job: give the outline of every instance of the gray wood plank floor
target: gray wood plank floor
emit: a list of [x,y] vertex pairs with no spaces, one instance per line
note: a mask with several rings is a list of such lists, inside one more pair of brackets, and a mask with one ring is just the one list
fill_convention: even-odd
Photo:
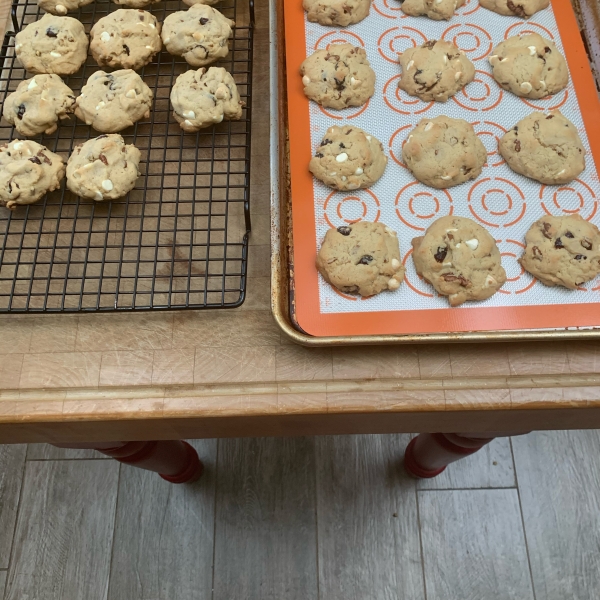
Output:
[[193,441],[207,467],[203,479],[190,486],[171,486],[153,474],[105,460],[75,458],[40,447],[29,451],[23,446],[0,446],[0,539],[4,553],[0,571],[0,600],[598,600],[600,585],[600,431],[541,432],[494,443],[487,452],[451,466],[439,482],[416,482],[403,473],[400,460],[409,435]]

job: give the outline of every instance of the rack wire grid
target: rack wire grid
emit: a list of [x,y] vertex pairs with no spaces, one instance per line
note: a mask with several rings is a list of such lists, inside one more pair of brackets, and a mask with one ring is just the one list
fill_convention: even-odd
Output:
[[[36,312],[203,308],[234,308],[244,303],[250,224],[249,205],[252,59],[254,14],[253,0],[225,0],[216,8],[236,23],[228,57],[217,62],[233,75],[245,107],[240,121],[227,121],[193,134],[183,132],[172,116],[169,95],[177,76],[191,67],[182,58],[172,56],[164,50],[138,73],[154,93],[154,104],[150,117],[121,132],[126,143],[133,143],[141,150],[140,176],[134,189],[124,198],[110,202],[96,202],[75,196],[63,186],[30,206],[19,206],[13,211],[0,207],[0,312]],[[0,54],[0,105],[22,80],[30,77],[14,57],[14,34],[43,15],[35,1],[26,0],[12,5],[12,31],[6,32]],[[75,146],[100,134],[71,115],[53,134],[31,138],[62,156],[66,160]],[[88,32],[98,19],[121,7],[106,0],[98,0],[68,15],[80,19]],[[100,68],[89,55],[85,64],[76,74],[63,79],[77,95],[89,76]],[[172,12],[189,8],[181,2],[167,1],[145,7],[161,22]],[[0,144],[20,136],[3,118],[0,124]]]

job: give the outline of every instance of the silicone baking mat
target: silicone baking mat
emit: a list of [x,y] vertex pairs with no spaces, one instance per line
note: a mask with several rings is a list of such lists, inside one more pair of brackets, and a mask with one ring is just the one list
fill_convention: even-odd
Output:
[[[300,0],[285,0],[286,41],[294,255],[294,280],[297,325],[311,335],[352,335],[477,331],[511,329],[549,329],[600,325],[600,277],[574,291],[544,286],[521,268],[517,261],[524,247],[524,235],[532,223],[545,214],[564,215],[577,213],[600,226],[600,186],[596,164],[600,164],[600,102],[569,0],[554,0],[554,4],[526,21],[516,17],[500,16],[479,6],[477,0],[469,0],[448,23],[403,15],[398,0],[374,0],[368,18],[347,28],[330,28],[306,21]],[[411,256],[411,238],[422,234],[435,219],[450,214],[473,218],[495,235],[509,279],[500,291],[487,301],[450,308],[446,298],[437,295],[431,286],[417,276]],[[407,277],[397,292],[385,292],[367,299],[340,293],[322,279],[314,265],[318,246],[329,228],[362,220],[383,222],[398,232]],[[518,121],[533,111],[544,111],[557,108],[577,126],[586,150],[586,169],[574,182],[561,186],[546,186],[511,171],[497,152],[497,140]],[[487,163],[478,179],[446,190],[436,190],[418,182],[401,162],[402,141],[422,118],[445,115],[470,121],[489,152]],[[487,58],[496,45],[508,37],[533,31],[553,40],[566,57],[571,75],[568,87],[557,95],[538,101],[525,100],[501,89],[493,79]],[[375,94],[365,106],[338,111],[323,108],[304,97],[299,68],[306,55],[331,44],[345,42],[364,47],[376,75]],[[368,189],[342,193],[329,188],[311,176],[307,165],[329,126],[353,123],[379,138],[390,160],[382,178]],[[397,87],[401,71],[396,57],[405,49],[430,39],[446,39],[461,48],[476,66],[476,79],[447,103],[428,103],[407,95]]]

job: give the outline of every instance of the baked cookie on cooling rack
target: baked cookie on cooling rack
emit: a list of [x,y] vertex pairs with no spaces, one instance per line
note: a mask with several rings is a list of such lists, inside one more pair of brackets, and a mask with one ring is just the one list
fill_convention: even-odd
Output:
[[133,145],[126,145],[122,137],[116,133],[97,137],[75,147],[68,160],[66,169],[68,189],[76,195],[97,201],[117,199],[125,195],[134,187],[139,174],[139,165],[141,154],[138,148]]
[[309,164],[309,169],[314,176],[330,187],[340,190],[352,190],[371,186],[382,176],[387,164],[388,159],[379,140],[356,126],[334,126],[329,128]]
[[445,102],[473,80],[475,73],[475,67],[465,54],[452,43],[442,40],[429,40],[419,47],[409,48],[400,55],[399,59],[402,69],[402,75],[398,87],[412,96],[417,96],[422,100],[428,102],[432,101]]
[[161,1],[162,0],[112,0],[115,4],[129,8],[135,9],[139,9],[144,8]]
[[512,170],[542,183],[552,185],[563,184],[573,180],[585,169],[585,150],[576,127],[556,109],[547,114],[535,111],[520,121],[501,138],[499,144],[499,152]]
[[429,186],[440,189],[451,187],[466,182],[479,176],[487,159],[487,151],[470,123],[462,119],[455,119],[445,116],[440,116],[430,119],[422,119],[411,132],[402,150],[403,159],[409,169],[418,180]]
[[74,111],[76,98],[74,93],[62,80],[58,75],[50,74],[41,74],[21,82],[15,91],[6,98],[3,108],[3,115],[6,120],[13,125],[19,134],[28,137],[37,135],[42,133],[51,134],[57,129],[59,120],[67,118]]
[[453,16],[456,9],[464,5],[466,0],[405,0],[401,5],[401,10],[406,14],[412,16],[426,16],[433,20],[448,20]]
[[554,43],[536,33],[532,33],[521,37],[515,36],[509,38],[495,47],[488,59],[492,68],[492,74],[497,83],[503,88],[519,96],[532,99],[539,99],[559,92],[567,86],[569,77],[566,61]]
[[146,11],[131,9],[119,9],[96,21],[90,32],[90,51],[99,66],[137,70],[149,63],[162,47],[160,35],[160,24],[155,16]]
[[396,291],[404,278],[404,269],[401,259],[397,233],[382,223],[362,222],[363,221],[328,230],[317,256],[316,267],[326,281],[344,293],[371,296],[386,290]]
[[339,26],[344,27],[361,21],[368,16],[370,9],[370,0],[303,0],[303,7],[307,14],[307,19],[311,22],[316,22],[325,26]]
[[65,173],[65,167],[62,157],[50,151],[44,146],[30,140],[14,140],[0,147],[0,204],[12,210],[18,205],[25,205],[37,202],[43,195],[60,187],[60,183]]
[[347,107],[364,105],[374,93],[375,74],[367,58],[366,51],[360,47],[355,47],[350,44],[332,44],[326,49],[317,50],[303,61],[300,70],[305,95],[310,99],[327,108],[342,109]]
[[101,70],[91,74],[76,100],[75,115],[96,130],[105,133],[114,133],[122,130],[132,125],[140,119],[149,117],[153,98],[153,93],[136,72],[129,69],[125,69],[107,73]]
[[431,284],[440,295],[448,296],[450,306],[457,306],[469,300],[482,301],[494,295],[506,281],[506,274],[501,262],[501,255],[494,239],[488,231],[471,219],[453,216],[447,216],[437,220],[426,230],[425,235],[412,239],[414,264],[418,274]]
[[82,23],[76,19],[45,14],[41,19],[28,25],[15,36],[15,55],[26,70],[36,74],[48,74],[69,75],[78,71],[86,60],[88,45],[88,39]]
[[164,22],[161,34],[166,50],[172,55],[181,56],[191,65],[197,67],[206,66],[229,54],[228,40],[232,35],[232,27],[236,24],[213,7],[200,4],[196,4],[184,11],[179,11],[168,15]]
[[210,67],[209,69],[201,68],[196,71],[189,70],[179,76],[172,89],[170,97],[173,110],[173,116],[184,130],[188,132],[194,132],[224,120],[239,120],[242,115],[243,101],[241,101],[237,87],[231,74],[221,67]]
[[70,12],[78,10],[81,7],[89,4],[95,0],[38,0],[38,6],[43,10],[54,15],[63,16]]
[[537,12],[548,7],[551,0],[480,0],[480,5],[485,8],[502,15],[513,16],[517,16],[523,18],[528,18]]
[[545,216],[534,223],[526,235],[526,248],[519,262],[531,274],[547,286],[562,286],[573,289],[595,278],[600,272],[600,231],[595,225],[583,219],[579,214],[559,217]]

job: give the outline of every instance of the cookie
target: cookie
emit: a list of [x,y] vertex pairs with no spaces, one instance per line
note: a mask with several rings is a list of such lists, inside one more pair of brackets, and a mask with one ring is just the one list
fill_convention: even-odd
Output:
[[36,74],[48,74],[69,75],[78,71],[86,60],[88,45],[88,39],[82,23],[76,19],[45,14],[41,19],[28,25],[15,36],[15,53],[20,62],[26,70]]
[[209,69],[201,68],[196,71],[189,70],[179,76],[171,92],[170,99],[174,110],[173,115],[184,131],[194,132],[224,120],[239,120],[242,115],[242,108],[245,104],[241,100],[234,80],[230,73],[221,67],[210,67]]
[[501,138],[499,144],[499,152],[512,170],[542,183],[552,185],[566,183],[576,178],[585,168],[585,151],[576,127],[556,109],[548,114],[535,111],[520,121]]
[[164,45],[170,54],[183,57],[191,65],[197,67],[205,66],[227,56],[229,51],[228,40],[232,35],[232,28],[236,23],[227,18],[216,9],[202,4],[195,4],[185,11],[179,11],[171,14],[165,19],[161,35]]
[[66,171],[68,189],[76,195],[98,201],[116,199],[125,195],[134,187],[139,174],[140,150],[133,145],[125,145],[123,138],[117,134],[99,136],[75,147],[68,161]]
[[316,260],[316,267],[326,281],[344,293],[371,296],[388,289],[392,291],[397,290],[404,278],[404,269],[401,259],[397,233],[382,223],[358,222],[329,230],[326,234]]
[[448,296],[450,306],[457,306],[469,300],[484,300],[496,293],[506,281],[506,274],[501,262],[501,255],[494,239],[488,231],[471,219],[453,216],[446,216],[435,221],[426,231],[424,235],[413,239],[413,260],[417,273],[433,286],[440,295]]
[[405,0],[401,5],[401,10],[406,14],[412,16],[426,16],[434,20],[448,20],[453,16],[456,9],[464,5],[466,0]]
[[328,129],[326,135],[317,149],[309,164],[309,169],[313,175],[327,185],[339,190],[352,190],[371,186],[383,175],[388,159],[384,153],[382,144],[378,139],[355,126],[334,126]]
[[475,67],[465,54],[452,43],[442,40],[429,40],[419,47],[410,48],[402,53],[399,58],[402,69],[402,74],[398,87],[412,96],[416,96],[427,102],[434,101],[445,102],[473,80],[475,73]]
[[327,108],[341,109],[352,106],[363,106],[374,93],[375,74],[367,59],[366,51],[362,48],[353,46],[349,44],[333,44],[326,49],[318,50],[304,60],[300,69],[305,95],[310,99]]
[[219,0],[183,0],[184,3],[189,6],[192,6],[196,4],[212,5],[216,4]]
[[87,124],[92,126],[95,130],[106,133],[114,133],[129,127],[142,118],[149,118],[153,97],[153,93],[136,72],[129,69],[125,69],[107,73],[100,70],[91,75],[87,81],[76,101],[75,115]]
[[335,25],[344,27],[361,21],[368,16],[370,8],[370,0],[303,0],[302,5],[307,14],[307,19],[311,22],[316,22],[322,25],[329,26]]
[[100,66],[137,70],[148,64],[161,49],[162,45],[160,37],[160,25],[155,16],[146,11],[131,9],[119,9],[96,21],[90,32],[90,51],[93,57]]
[[549,7],[550,0],[480,0],[480,5],[485,8],[502,15],[515,16],[522,18],[527,18],[539,11]]
[[60,183],[65,173],[65,167],[62,158],[45,147],[31,140],[15,140],[0,147],[0,204],[12,210],[18,205],[32,204],[39,200],[43,195],[60,187]]
[[526,234],[526,249],[519,261],[523,268],[544,284],[550,286],[558,285],[573,289],[595,278],[600,272],[600,231],[595,225],[585,220],[578,214],[560,217],[545,216],[535,222]]
[[46,12],[54,15],[63,16],[70,12],[78,10],[81,6],[86,6],[95,0],[38,0],[38,6]]
[[478,177],[487,159],[487,152],[482,142],[475,133],[471,124],[462,119],[455,119],[445,116],[439,116],[431,119],[422,119],[412,131],[402,149],[403,159],[408,168],[418,180],[427,185],[439,189],[448,188]]
[[58,75],[50,74],[42,74],[21,82],[15,91],[6,98],[3,108],[3,115],[6,120],[13,125],[19,134],[25,136],[34,136],[42,133],[51,134],[57,129],[59,120],[67,118],[69,114],[73,113],[76,99],[74,93],[61,79]]
[[129,8],[136,9],[144,8],[161,1],[162,0],[112,0],[115,4]]
[[488,59],[492,67],[492,74],[497,83],[503,88],[519,96],[534,99],[539,99],[556,93],[567,87],[569,76],[566,61],[553,42],[544,38],[537,33],[533,33],[522,37],[517,36],[511,37],[497,46]]

